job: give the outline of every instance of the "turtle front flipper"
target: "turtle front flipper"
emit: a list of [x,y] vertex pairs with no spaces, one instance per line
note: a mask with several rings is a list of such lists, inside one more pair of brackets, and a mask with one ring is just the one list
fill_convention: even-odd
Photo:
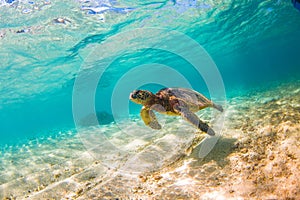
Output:
[[150,108],[144,107],[143,107],[140,113],[141,117],[145,124],[146,125],[152,128],[153,129],[161,129],[161,125],[158,122],[154,113]]
[[215,133],[212,128],[209,127],[206,123],[199,119],[197,115],[189,110],[187,105],[183,102],[179,102],[175,104],[174,103],[173,109],[179,114],[187,121],[202,131],[208,134],[209,135],[214,136],[215,134]]

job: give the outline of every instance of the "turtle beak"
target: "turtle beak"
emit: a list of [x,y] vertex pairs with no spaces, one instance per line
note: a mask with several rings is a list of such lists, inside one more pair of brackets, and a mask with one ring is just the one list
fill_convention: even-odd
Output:
[[130,97],[131,101],[132,99],[136,99],[137,97],[137,95],[138,91],[134,90],[130,95],[129,99]]

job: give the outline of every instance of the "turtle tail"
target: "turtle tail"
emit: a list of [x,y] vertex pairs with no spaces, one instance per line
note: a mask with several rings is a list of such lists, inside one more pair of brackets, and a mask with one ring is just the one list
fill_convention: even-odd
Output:
[[220,105],[215,104],[213,103],[212,107],[220,111],[221,112],[223,112],[223,107]]

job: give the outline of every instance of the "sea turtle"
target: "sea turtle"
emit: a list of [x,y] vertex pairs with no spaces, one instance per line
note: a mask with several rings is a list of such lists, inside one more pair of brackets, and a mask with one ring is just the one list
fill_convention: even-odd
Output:
[[222,112],[223,112],[222,106],[216,104],[211,101],[201,94],[193,90],[184,88],[163,88],[155,94],[149,91],[145,90],[134,90],[130,95],[130,100],[138,104],[142,104],[143,106],[140,113],[142,119],[146,125],[154,129],[161,129],[161,125],[159,124],[153,111],[154,110],[162,114],[182,116],[183,118],[202,131],[212,136],[216,133],[205,122],[201,121],[198,117],[194,112],[196,112],[207,107],[212,107]]

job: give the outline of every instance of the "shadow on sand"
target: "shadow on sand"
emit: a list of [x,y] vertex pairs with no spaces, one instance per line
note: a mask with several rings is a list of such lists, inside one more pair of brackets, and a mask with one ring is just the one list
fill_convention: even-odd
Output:
[[196,166],[200,166],[212,161],[214,161],[216,162],[218,166],[223,167],[225,166],[230,162],[226,159],[231,153],[236,152],[235,143],[237,140],[233,138],[228,138],[220,137],[218,141],[214,147],[208,155],[203,158],[199,158],[199,152],[201,147],[200,145],[195,148],[190,156],[190,157],[196,159],[194,160],[198,160],[197,162],[193,162],[192,165],[196,167]]

